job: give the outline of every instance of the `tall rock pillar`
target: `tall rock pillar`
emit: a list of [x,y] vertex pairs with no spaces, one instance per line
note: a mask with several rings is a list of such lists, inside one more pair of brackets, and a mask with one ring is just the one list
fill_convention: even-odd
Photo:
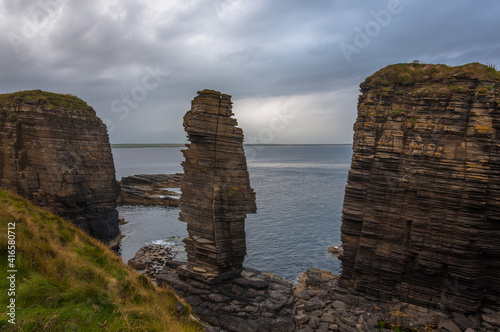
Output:
[[191,144],[183,151],[185,159],[183,164],[185,174],[181,182],[180,220],[187,222],[188,237],[184,240],[188,257],[187,265],[179,268],[178,272],[211,284],[241,273],[246,250],[244,223],[247,213],[256,213],[255,194],[250,185],[243,145],[243,130],[236,127],[237,121],[233,118],[231,96],[210,90],[202,90],[193,101],[191,109],[184,117],[184,126]]

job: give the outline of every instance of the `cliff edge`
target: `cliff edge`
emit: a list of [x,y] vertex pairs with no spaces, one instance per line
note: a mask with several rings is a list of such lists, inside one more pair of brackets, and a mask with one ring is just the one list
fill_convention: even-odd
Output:
[[120,235],[116,202],[119,190],[116,184],[113,160],[106,127],[96,115],[95,111],[82,100],[70,95],[64,95],[35,90],[0,95],[0,186],[16,193],[68,220],[91,235],[110,245],[115,244]]
[[456,67],[413,63],[391,65],[368,77],[360,86],[361,93],[358,103],[358,115],[354,128],[353,156],[344,198],[342,225],[342,238],[344,253],[341,258],[343,269],[339,284],[371,299],[387,299],[396,298],[406,302],[460,312],[473,312],[484,306],[500,303],[500,178],[500,73],[493,68],[476,63]]

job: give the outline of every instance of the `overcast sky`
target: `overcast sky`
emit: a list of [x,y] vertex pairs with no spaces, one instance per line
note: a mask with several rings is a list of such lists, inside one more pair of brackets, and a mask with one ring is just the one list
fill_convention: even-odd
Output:
[[208,88],[233,95],[234,113],[245,133],[247,143],[351,143],[360,83],[368,76],[389,64],[419,60],[426,62],[459,65],[471,62],[492,63],[500,67],[500,1],[375,0],[365,1],[327,0],[171,0],[162,1],[132,0],[14,0],[0,0],[0,93],[37,89],[77,95],[92,106],[107,124],[111,143],[184,143],[186,138],[181,121],[197,91]]

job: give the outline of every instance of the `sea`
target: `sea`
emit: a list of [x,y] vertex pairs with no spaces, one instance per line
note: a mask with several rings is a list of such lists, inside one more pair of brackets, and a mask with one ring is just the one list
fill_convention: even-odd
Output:
[[[257,269],[296,282],[298,274],[312,267],[328,270],[338,274],[341,270],[341,264],[336,255],[330,254],[327,247],[341,244],[340,237],[341,213],[344,193],[352,152],[352,145],[294,145],[292,146],[245,146],[251,186],[256,193],[257,213],[248,215],[245,224],[246,229],[247,251],[244,266]],[[129,223],[120,226],[124,236],[119,249],[119,253],[126,263],[141,247],[153,243],[163,244],[171,247],[179,259],[185,259],[182,240],[187,235],[186,224],[178,220],[179,209],[171,207],[149,206],[119,206],[118,211]],[[135,174],[170,174],[183,172],[181,163],[184,159],[181,151],[184,147],[148,147],[143,148],[112,148],[117,179]]]

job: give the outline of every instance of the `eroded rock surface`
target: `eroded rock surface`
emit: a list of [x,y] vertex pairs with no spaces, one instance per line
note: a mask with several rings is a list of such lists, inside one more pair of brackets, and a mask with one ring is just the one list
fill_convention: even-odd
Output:
[[185,240],[188,263],[180,273],[186,273],[205,282],[215,282],[240,274],[246,252],[245,229],[244,224],[247,213],[256,213],[255,194],[250,185],[243,145],[243,133],[232,116],[232,103],[229,95],[210,90],[202,90],[192,102],[191,110],[184,116],[184,126],[191,143],[187,145],[188,149],[183,150],[185,160],[182,164],[184,168],[184,175],[181,181],[180,215],[179,219],[186,222],[189,235]]
[[459,67],[448,67],[443,65],[401,64],[387,67],[369,77],[362,83],[358,106],[358,117],[354,127],[354,151],[345,194],[342,223],[342,239],[344,252],[341,257],[343,268],[340,285],[372,299],[399,299],[406,302],[466,313],[473,312],[484,306],[500,303],[500,174],[500,73],[491,68],[475,63]]
[[115,244],[120,235],[116,202],[119,190],[116,184],[114,165],[106,127],[96,115],[95,111],[83,101],[73,96],[48,93],[37,90],[0,95],[0,186],[8,189],[65,218],[91,235],[110,245]]

